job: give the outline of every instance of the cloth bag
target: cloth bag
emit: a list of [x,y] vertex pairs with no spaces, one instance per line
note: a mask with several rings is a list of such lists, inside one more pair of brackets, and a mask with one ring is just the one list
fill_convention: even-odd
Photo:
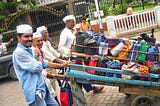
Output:
[[60,98],[61,106],[72,106],[73,102],[73,98],[71,88],[66,77],[67,76],[65,76],[62,82],[62,85],[60,89]]
[[94,55],[98,54],[98,47],[97,38],[99,37],[95,36],[93,36],[86,38],[84,41],[84,46],[88,46],[84,49],[84,53],[90,55]]
[[139,49],[140,52],[138,54],[138,60],[143,61],[147,60],[146,59],[146,55],[147,56],[145,52],[147,52],[148,48],[148,46],[147,42],[143,41],[141,41],[140,46],[140,51]]
[[77,32],[76,35],[76,43],[73,49],[73,52],[82,53],[84,53],[84,40],[88,37],[90,36],[84,31],[79,31],[81,32]]
[[[96,67],[98,62],[98,58],[94,57],[91,57],[90,59],[89,66],[91,66]],[[96,72],[95,70],[88,70],[88,73],[93,74],[97,73]]]
[[84,93],[82,89],[79,85],[80,84],[74,83],[70,86],[72,87],[72,92],[73,96],[74,106],[87,106],[87,103],[85,98]]

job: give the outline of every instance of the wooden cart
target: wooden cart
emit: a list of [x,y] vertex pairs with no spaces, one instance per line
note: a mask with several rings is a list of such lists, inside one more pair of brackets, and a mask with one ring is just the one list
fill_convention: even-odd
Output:
[[[133,100],[131,104],[131,106],[151,106],[153,105],[152,101],[152,97],[159,96],[160,96],[160,83],[159,78],[160,80],[160,75],[158,74],[154,74],[148,73],[150,74],[145,75],[138,73],[137,74],[120,70],[106,68],[94,67],[84,65],[70,64],[68,68],[66,73],[69,77],[73,78],[75,82],[84,83],[96,84],[114,86],[118,86],[121,93],[124,93],[128,95],[132,95],[132,94],[136,95]],[[145,77],[149,80],[142,81],[144,80],[130,79],[120,78],[116,77],[117,74],[122,75],[130,75],[136,77]],[[108,73],[112,73],[113,75],[113,77],[103,76],[91,74],[88,73],[87,70],[94,70],[96,71]],[[71,57],[74,59],[81,61],[83,60],[87,61],[88,57],[84,59],[84,58]],[[156,81],[152,81],[148,79],[156,79]]]

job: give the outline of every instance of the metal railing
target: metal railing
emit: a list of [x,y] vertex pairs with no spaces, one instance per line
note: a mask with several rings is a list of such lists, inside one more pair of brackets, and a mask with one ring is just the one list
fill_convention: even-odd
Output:
[[132,15],[127,15],[111,16],[107,17],[107,25],[108,31],[110,35],[116,35],[123,34],[128,32],[132,32],[134,31],[143,29],[148,28],[154,27],[158,25],[158,18],[156,9],[153,9],[149,10],[141,12],[135,13]]

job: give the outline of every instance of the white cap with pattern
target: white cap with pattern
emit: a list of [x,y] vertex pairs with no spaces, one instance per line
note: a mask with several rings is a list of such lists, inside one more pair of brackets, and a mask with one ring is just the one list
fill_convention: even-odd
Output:
[[37,38],[42,37],[41,33],[40,32],[36,32],[34,33],[33,34],[33,38]]
[[48,29],[44,26],[40,26],[42,27],[38,27],[36,31],[36,32],[40,32],[40,33],[45,30],[46,30]]
[[22,25],[18,25],[16,28],[17,33],[20,33],[29,34],[33,33],[33,30],[31,26],[27,24],[20,24]]
[[66,21],[73,19],[75,22],[75,17],[72,15],[68,15],[64,17],[63,20],[66,24]]

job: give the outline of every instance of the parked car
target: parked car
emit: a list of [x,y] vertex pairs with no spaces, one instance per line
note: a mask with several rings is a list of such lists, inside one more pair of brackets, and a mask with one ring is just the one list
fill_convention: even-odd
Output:
[[7,47],[7,51],[5,52],[0,54],[0,78],[10,77],[11,78],[14,80],[17,80],[17,77],[13,66],[12,57],[13,50],[14,50],[17,44],[17,41],[15,35],[15,31],[10,31],[12,32],[2,33],[3,37],[2,41],[5,42],[7,42],[9,39],[14,38],[14,41],[8,46]]

